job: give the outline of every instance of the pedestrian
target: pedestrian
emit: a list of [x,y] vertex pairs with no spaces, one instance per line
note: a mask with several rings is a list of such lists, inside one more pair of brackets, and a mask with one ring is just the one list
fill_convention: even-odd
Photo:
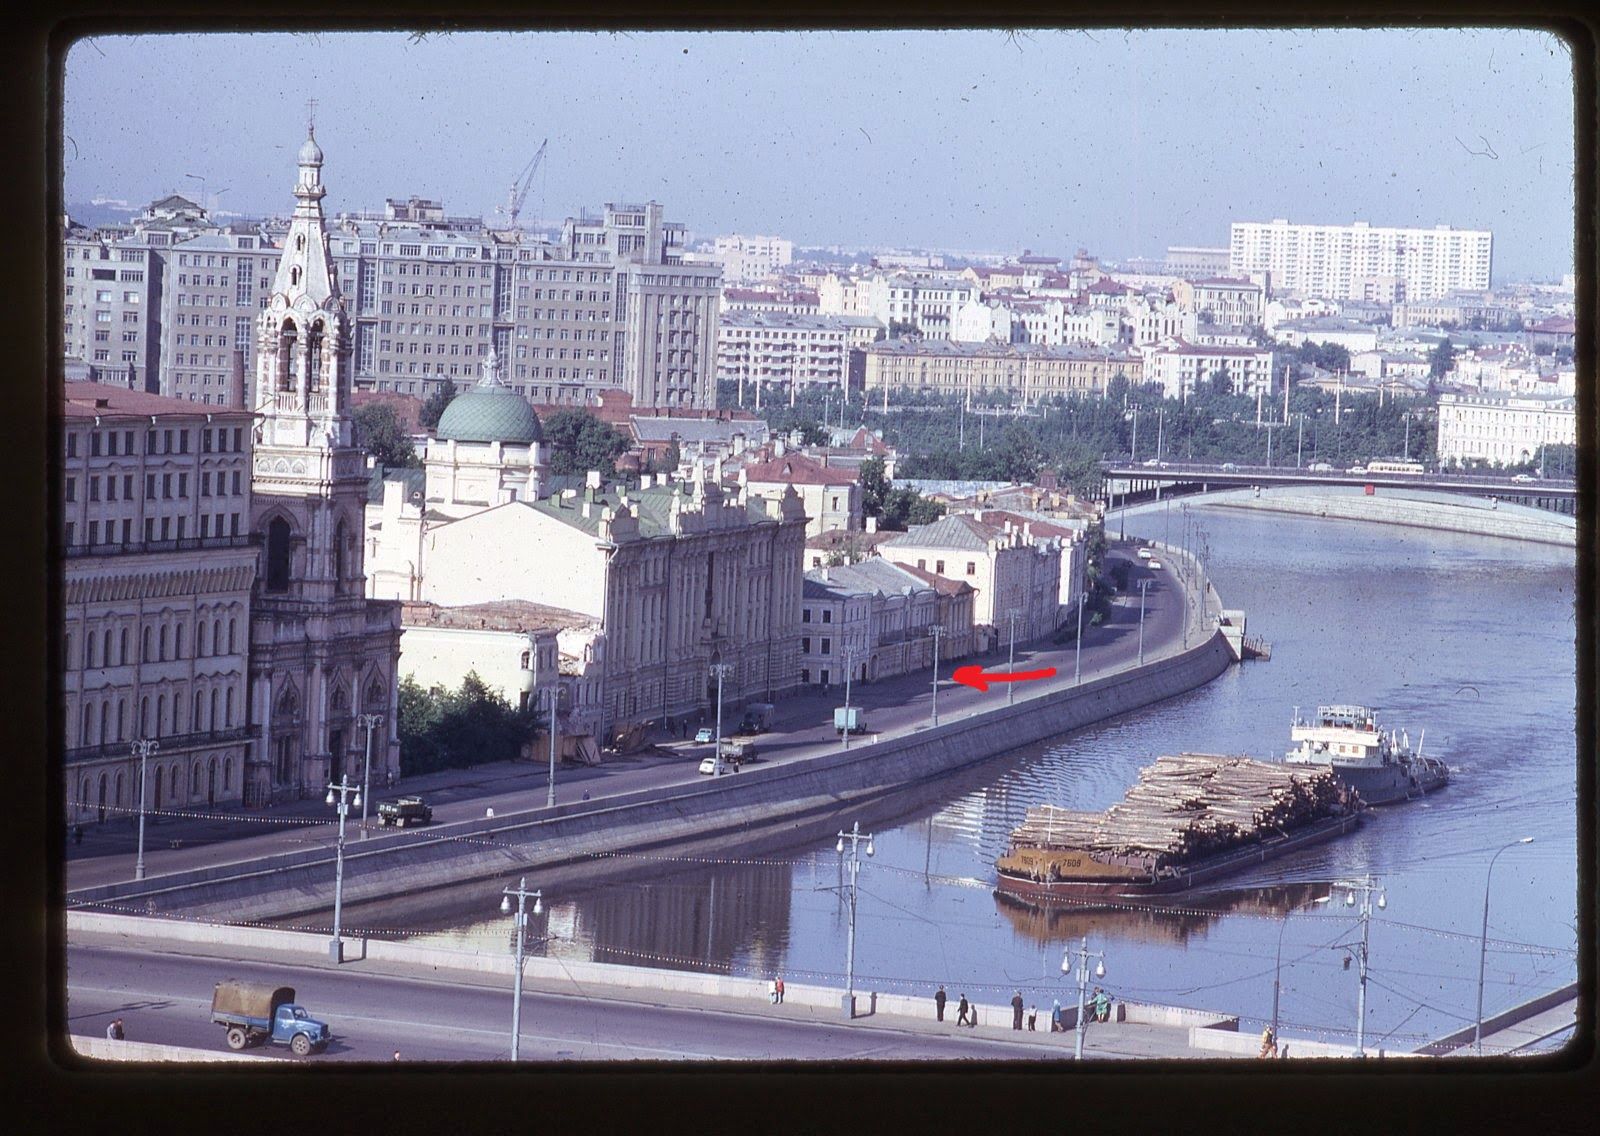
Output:
[[83,837],[83,830],[81,824],[74,824],[72,832],[72,840],[75,845],[81,845]]
[[768,981],[767,988],[770,1003],[775,1005],[778,1001],[777,987],[775,979]]
[[1019,1031],[1023,1030],[1024,1001],[1020,990],[1016,990],[1011,1001],[1013,1011],[1013,1030]]
[[969,1003],[964,993],[960,995],[958,1006],[958,1015],[956,1025],[969,1025]]
[[117,1018],[112,1021],[108,1026],[106,1032],[106,1036],[108,1040],[120,1041],[125,1039],[125,1035],[123,1023],[123,1019]]
[[947,996],[944,986],[940,985],[937,990],[934,999],[936,1007],[936,1020],[943,1023],[946,1003],[947,1001]]
[[1276,1058],[1278,1051],[1277,1042],[1272,1028],[1269,1024],[1264,1030],[1261,1039],[1261,1045],[1258,1058]]
[[1036,1004],[1030,1006],[1027,1021],[1027,1027],[1030,1032],[1036,1032],[1037,1008]]
[[1096,1020],[1103,1023],[1109,1021],[1110,997],[1100,987],[1096,987],[1094,992],[1093,1005],[1094,1015]]
[[778,1004],[784,1003],[785,985],[781,975],[776,978],[776,1000]]
[[402,1061],[400,1049],[394,1050],[392,1061],[397,1063]]
[[1063,1027],[1062,1020],[1062,1009],[1059,999],[1054,999],[1052,1008],[1050,1032],[1054,1033],[1061,1032]]

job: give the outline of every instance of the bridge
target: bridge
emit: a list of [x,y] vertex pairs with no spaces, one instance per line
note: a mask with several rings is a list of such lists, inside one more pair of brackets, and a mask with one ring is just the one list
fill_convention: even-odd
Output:
[[1373,473],[1362,470],[1313,470],[1295,467],[1189,463],[1153,459],[1139,464],[1110,461],[1101,463],[1102,472],[1109,482],[1121,482],[1116,495],[1131,504],[1168,495],[1182,495],[1228,489],[1283,486],[1331,486],[1426,490],[1506,500],[1564,513],[1572,513],[1578,491],[1575,478],[1539,478],[1528,475],[1490,475],[1466,473]]

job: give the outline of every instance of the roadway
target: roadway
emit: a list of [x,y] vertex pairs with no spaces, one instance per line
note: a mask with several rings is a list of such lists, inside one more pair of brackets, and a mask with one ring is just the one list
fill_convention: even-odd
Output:
[[1102,463],[1104,476],[1148,485],[1202,482],[1209,488],[1232,488],[1284,484],[1423,489],[1507,498],[1540,498],[1566,500],[1576,498],[1575,478],[1538,478],[1531,475],[1497,476],[1435,472],[1419,474],[1383,474],[1341,469],[1316,471],[1288,465],[1264,466],[1230,464],[1232,469],[1220,465],[1149,460],[1142,464]]
[[[146,824],[145,855],[147,877],[251,859],[316,844],[332,849],[338,835],[332,808],[313,798],[251,813],[167,814]],[[1128,585],[1101,626],[1085,625],[1081,673],[1085,681],[1137,665],[1139,654],[1139,581],[1150,580],[1145,601],[1144,652],[1147,661],[1181,649],[1187,609],[1183,589],[1168,563],[1156,571],[1134,555],[1134,541],[1108,551],[1108,564],[1126,563]],[[434,809],[433,833],[456,822],[483,817],[490,807],[499,816],[546,807],[548,775],[542,763],[515,762],[416,776],[377,797],[402,792],[423,794]],[[699,779],[698,764],[714,747],[671,739],[662,733],[657,748],[632,755],[611,755],[599,766],[560,766],[556,774],[557,800],[564,804],[585,794],[598,807],[617,794],[686,784]],[[778,764],[803,760],[837,748],[841,742],[831,725],[833,708],[843,703],[843,688],[788,694],[779,703],[772,730],[756,739],[760,761]],[[65,885],[70,890],[132,880],[135,856],[137,815],[84,826],[83,844],[66,844]],[[865,708],[868,728],[875,733],[907,731],[929,721],[933,694],[928,671],[852,686],[852,704]],[[941,723],[979,713],[1008,697],[1004,683],[983,692],[948,680],[957,665],[977,661],[988,671],[1005,670],[1007,655],[1003,634],[998,651],[942,662],[938,706]],[[1076,648],[1044,643],[1017,646],[1016,668],[1056,667],[1057,676],[1017,689],[1016,698],[1072,685]],[[375,801],[368,801],[372,825],[376,828]],[[350,840],[362,835],[352,817]]]

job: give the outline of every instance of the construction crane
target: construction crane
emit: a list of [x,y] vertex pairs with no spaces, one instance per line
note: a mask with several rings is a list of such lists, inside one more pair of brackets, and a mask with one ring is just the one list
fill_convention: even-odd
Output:
[[543,157],[549,139],[544,139],[535,154],[519,175],[509,190],[506,204],[496,211],[506,216],[508,228],[515,228],[521,209],[530,189],[533,177]]

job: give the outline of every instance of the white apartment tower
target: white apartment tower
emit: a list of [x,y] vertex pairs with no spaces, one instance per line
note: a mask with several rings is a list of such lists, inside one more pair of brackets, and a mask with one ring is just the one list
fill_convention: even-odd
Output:
[[365,599],[363,517],[368,478],[365,456],[352,437],[348,318],[330,257],[321,206],[323,154],[311,131],[299,152],[295,208],[270,295],[258,323],[251,527],[262,553],[251,613],[250,720],[260,733],[246,771],[245,804],[317,794],[343,774],[363,777],[366,740],[361,716],[370,712],[384,716],[372,739],[372,776],[381,779],[398,770],[396,669],[400,631],[398,604]]
[[1267,222],[1234,222],[1231,226],[1229,273],[1235,276],[1268,271],[1273,293],[1340,299],[1363,299],[1375,284],[1391,278],[1404,282],[1404,298],[1414,301],[1435,298],[1455,290],[1484,291],[1491,285],[1492,232],[1484,230],[1461,230],[1443,224],[1430,229],[1373,226],[1363,221],[1345,225],[1292,224],[1284,218]]

